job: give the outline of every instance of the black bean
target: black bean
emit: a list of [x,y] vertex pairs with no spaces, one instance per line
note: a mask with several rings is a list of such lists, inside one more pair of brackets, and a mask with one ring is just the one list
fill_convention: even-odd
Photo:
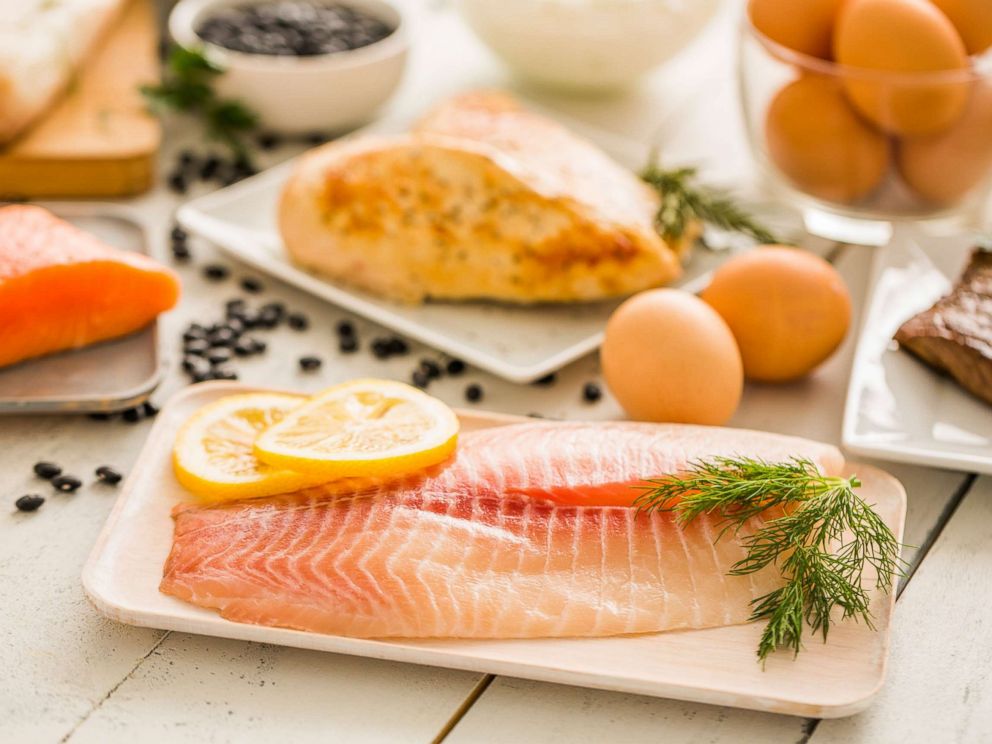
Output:
[[233,315],[242,311],[248,306],[245,300],[241,298],[233,298],[225,302],[225,314],[229,319]]
[[308,372],[318,370],[322,365],[322,360],[315,356],[304,356],[298,359],[298,363],[301,369]]
[[275,316],[278,321],[282,321],[286,315],[286,307],[284,303],[280,302],[271,302],[261,305],[260,312],[266,313]]
[[446,366],[446,370],[449,375],[456,376],[460,375],[465,372],[466,366],[462,360],[455,358],[448,360]]
[[36,494],[29,494],[19,497],[15,502],[15,506],[19,511],[26,512],[31,512],[35,511],[43,505],[45,501],[44,497]]
[[223,265],[217,264],[210,264],[203,268],[203,274],[209,281],[220,281],[225,279],[229,276],[230,272],[229,268]]
[[314,132],[305,136],[304,141],[308,144],[316,146],[321,145],[328,141],[327,135],[321,132]]
[[221,347],[232,346],[236,341],[239,335],[232,329],[225,326],[218,329],[210,334],[208,338],[211,347]]
[[419,364],[419,368],[427,375],[429,379],[438,379],[441,375],[441,370],[439,366],[435,361],[428,359],[422,359]]
[[479,384],[473,383],[466,387],[465,392],[465,397],[467,401],[475,403],[482,400],[484,396],[483,388]]
[[599,401],[602,397],[602,391],[599,385],[594,382],[587,382],[583,388],[583,397],[585,401],[590,403]]
[[38,477],[49,480],[61,474],[63,469],[58,465],[54,463],[46,461],[40,461],[35,464],[33,468],[34,472]]
[[430,378],[422,369],[418,369],[412,373],[412,381],[413,385],[421,389],[426,389],[430,383]]
[[183,341],[187,343],[196,340],[205,340],[207,335],[206,329],[205,329],[200,326],[191,326],[185,330],[182,337]]
[[202,356],[210,349],[211,345],[209,341],[205,339],[195,339],[188,341],[184,344],[184,351],[186,355],[195,355]]
[[172,172],[167,179],[167,183],[170,190],[181,195],[186,193],[188,187],[185,175],[181,172]]
[[238,317],[244,324],[247,329],[254,329],[262,327],[261,317],[259,312],[249,309],[244,309],[238,313]]
[[222,364],[230,361],[232,354],[231,350],[225,347],[218,347],[210,350],[205,358],[213,365]]
[[533,384],[541,386],[548,386],[552,385],[556,382],[557,378],[555,373],[551,373],[536,380],[535,380]]
[[51,483],[55,489],[61,492],[70,493],[74,492],[82,486],[82,482],[76,477],[69,475],[61,475],[52,479]]
[[245,322],[239,318],[234,317],[227,320],[224,327],[229,330],[237,337],[241,336],[247,328]]
[[130,423],[135,423],[139,421],[141,417],[141,411],[137,408],[128,408],[121,413],[122,417],[125,422]]
[[196,156],[191,150],[182,150],[179,154],[177,159],[179,164],[184,168],[193,165],[196,161]]
[[228,368],[215,368],[212,373],[213,379],[220,380],[233,381],[238,379],[238,376],[236,372]]
[[260,280],[252,277],[244,277],[241,281],[240,285],[243,290],[250,293],[258,293],[263,291],[264,286]]
[[388,341],[385,339],[380,338],[373,340],[371,348],[373,355],[378,359],[387,359],[390,355]]
[[348,320],[342,320],[337,323],[336,327],[336,331],[339,336],[355,336],[355,328],[353,323]]
[[357,338],[353,336],[345,336],[339,339],[339,351],[343,353],[353,353],[357,351],[359,347],[359,343]]
[[243,357],[250,356],[256,353],[254,349],[253,345],[249,339],[242,338],[237,341],[233,348],[233,351],[236,356]]
[[192,255],[189,249],[183,244],[172,246],[171,250],[174,260],[181,262],[187,261],[191,259]]
[[99,480],[109,485],[116,485],[123,479],[123,475],[115,469],[109,466],[104,465],[97,468],[95,472],[96,475]]
[[203,160],[199,175],[202,180],[210,180],[216,175],[221,165],[221,159],[215,155],[211,155]]
[[304,315],[300,313],[291,313],[287,315],[287,324],[292,330],[303,331],[309,327],[309,319]]
[[175,243],[180,243],[185,242],[188,238],[188,234],[181,226],[175,225],[172,229],[170,233],[171,240]]
[[91,420],[102,421],[107,421],[112,418],[112,414],[105,412],[92,412],[87,415]]
[[388,339],[387,343],[390,355],[406,355],[409,351],[409,346],[405,340],[395,336]]
[[142,406],[143,414],[147,417],[152,417],[156,416],[159,412],[159,408],[149,401],[145,401]]
[[264,150],[271,150],[278,146],[281,142],[279,135],[273,132],[264,132],[258,136],[257,141],[260,148]]

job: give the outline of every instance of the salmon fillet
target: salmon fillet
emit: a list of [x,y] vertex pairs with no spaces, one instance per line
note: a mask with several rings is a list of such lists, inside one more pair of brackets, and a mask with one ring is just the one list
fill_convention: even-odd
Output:
[[0,367],[45,354],[79,347],[128,334],[145,326],[159,314],[174,306],[179,297],[179,279],[173,272],[145,256],[116,249],[39,207],[27,205],[0,207]]
[[[827,472],[838,472],[844,461],[834,447],[771,434],[689,426],[638,424],[533,423],[465,434],[458,455],[445,467],[414,482],[386,485],[359,495],[340,494],[335,486],[309,489],[298,494],[212,506],[180,505],[174,510],[175,532],[160,591],[200,606],[216,609],[229,620],[356,637],[425,637],[506,638],[616,635],[744,623],[750,615],[750,601],[777,587],[780,580],[773,568],[745,577],[727,577],[729,566],[745,556],[741,540],[761,524],[756,520],[734,535],[715,541],[721,526],[706,517],[680,529],[670,514],[638,514],[629,504],[637,492],[631,485],[683,469],[689,460],[719,454],[750,454],[773,460],[805,455]],[[588,505],[600,502],[629,506]]]

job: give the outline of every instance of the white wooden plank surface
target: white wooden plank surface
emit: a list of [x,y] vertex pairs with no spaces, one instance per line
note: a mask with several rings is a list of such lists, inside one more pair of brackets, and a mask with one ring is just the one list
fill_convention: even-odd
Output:
[[935,742],[978,743],[992,741],[992,615],[989,611],[989,581],[992,574],[992,477],[983,477],[971,488],[897,604],[894,627],[893,658],[899,661],[892,667],[890,681],[871,709],[853,718],[819,723],[810,744],[844,744],[855,740],[880,744],[911,742]]

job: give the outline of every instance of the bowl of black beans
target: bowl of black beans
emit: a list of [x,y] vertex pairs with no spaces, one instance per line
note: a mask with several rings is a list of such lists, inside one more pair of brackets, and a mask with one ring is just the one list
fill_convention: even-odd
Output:
[[180,0],[170,15],[169,30],[178,44],[197,49],[224,71],[214,85],[221,96],[240,100],[258,114],[264,127],[270,130],[296,134],[343,131],[369,121],[400,83],[406,59],[408,44],[404,19],[398,3],[387,0]]

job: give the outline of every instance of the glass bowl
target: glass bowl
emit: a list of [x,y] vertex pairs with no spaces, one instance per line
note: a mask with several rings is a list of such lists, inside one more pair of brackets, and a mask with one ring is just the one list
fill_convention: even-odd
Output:
[[969,69],[937,72],[899,73],[853,68],[793,51],[766,37],[753,26],[745,12],[739,48],[739,79],[742,108],[751,148],[772,187],[798,205],[811,233],[848,242],[873,244],[887,242],[893,220],[943,221],[956,227],[973,226],[978,223],[992,184],[992,72],[976,64]]

